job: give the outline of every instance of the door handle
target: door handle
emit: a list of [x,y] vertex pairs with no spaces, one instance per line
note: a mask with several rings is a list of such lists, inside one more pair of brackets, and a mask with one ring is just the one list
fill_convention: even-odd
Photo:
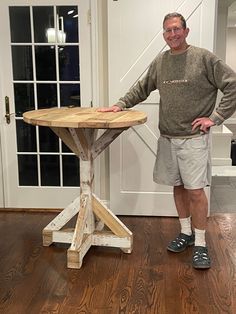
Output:
[[9,97],[7,96],[5,96],[5,103],[6,115],[5,113],[6,123],[9,124],[10,124],[11,120],[10,108],[9,101]]

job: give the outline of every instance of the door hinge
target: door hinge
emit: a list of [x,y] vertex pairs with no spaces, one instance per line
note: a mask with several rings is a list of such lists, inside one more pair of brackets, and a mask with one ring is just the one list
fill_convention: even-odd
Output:
[[91,99],[90,104],[90,106],[93,107],[93,101]]
[[89,9],[87,13],[87,20],[88,24],[91,24],[91,9]]

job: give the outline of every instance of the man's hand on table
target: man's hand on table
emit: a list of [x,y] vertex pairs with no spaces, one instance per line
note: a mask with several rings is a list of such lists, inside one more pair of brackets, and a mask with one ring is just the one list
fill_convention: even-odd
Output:
[[100,112],[118,112],[123,110],[119,107],[120,106],[114,105],[110,107],[108,107],[98,108],[97,111]]

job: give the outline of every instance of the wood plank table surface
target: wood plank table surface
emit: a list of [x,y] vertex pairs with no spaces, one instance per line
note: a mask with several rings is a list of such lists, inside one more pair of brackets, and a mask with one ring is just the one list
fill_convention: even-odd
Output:
[[[124,131],[130,127],[144,123],[147,119],[146,113],[134,110],[126,110],[115,113],[113,112],[99,112],[94,108],[85,108],[75,107],[73,108],[64,107],[60,108],[53,108],[29,111],[23,114],[24,122],[34,125],[49,127],[76,155],[80,160],[80,195],[46,226],[43,230],[43,245],[48,246],[54,242],[65,243],[69,243],[70,247],[67,252],[67,268],[80,268],[82,265],[83,257],[92,245],[118,247],[122,249],[125,253],[131,253],[132,249],[133,236],[131,231],[112,213],[92,191],[94,176],[94,159],[116,138]],[[77,215],[77,219],[75,228],[68,230],[63,228],[71,218]],[[103,133],[98,135],[98,129],[103,129]],[[104,228],[104,224],[108,227],[109,231]]]

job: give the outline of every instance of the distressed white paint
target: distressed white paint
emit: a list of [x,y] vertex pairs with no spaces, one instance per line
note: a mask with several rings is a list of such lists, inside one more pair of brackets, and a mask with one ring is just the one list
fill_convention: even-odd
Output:
[[44,230],[51,231],[55,230],[59,230],[73,217],[79,212],[80,204],[80,197],[78,197],[70,204],[58,215],[44,228]]
[[[60,132],[55,133],[59,135],[62,134],[66,141],[76,145],[80,157],[82,156],[80,163],[80,196],[46,226],[43,231],[43,242],[46,247],[53,242],[66,243],[71,243],[67,253],[67,266],[70,268],[80,268],[82,265],[83,257],[92,245],[109,246],[118,247],[126,253],[131,253],[133,241],[132,233],[96,196],[92,194],[92,190],[94,177],[94,165],[93,167],[94,158],[92,152],[96,151],[96,156],[99,153],[122,132],[122,129],[109,129],[96,141],[97,129],[92,129],[88,130],[74,129],[70,128],[68,133]],[[76,224],[74,230],[64,230],[62,229],[69,220],[78,213]],[[105,223],[112,231],[104,231],[103,229]],[[68,139],[69,134],[71,138]]]

